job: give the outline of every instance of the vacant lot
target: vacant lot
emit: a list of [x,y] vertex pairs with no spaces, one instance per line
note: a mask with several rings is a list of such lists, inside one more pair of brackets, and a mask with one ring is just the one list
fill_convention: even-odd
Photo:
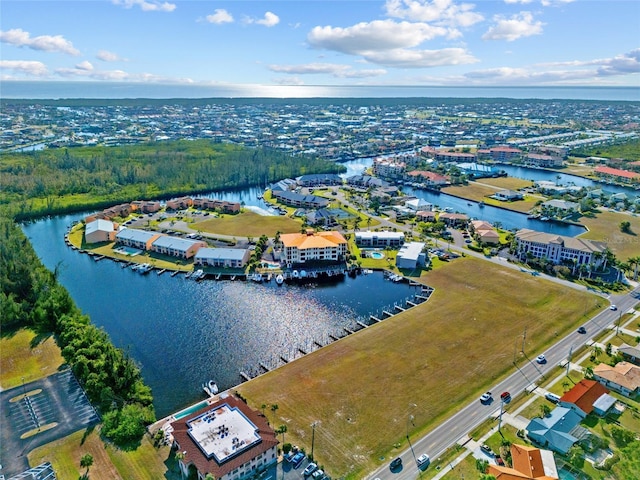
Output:
[[532,181],[513,177],[498,177],[496,178],[485,178],[479,179],[475,182],[478,183],[494,186],[500,189],[519,190],[520,188],[531,187],[533,183]]
[[[499,191],[507,187],[495,187],[487,184],[476,182],[471,182],[466,186],[453,186],[442,189],[443,192],[476,201],[484,201],[486,204],[493,205],[520,212],[527,212],[532,209],[537,201],[542,198],[529,196],[525,196],[525,199],[511,202],[500,201],[488,197]],[[519,180],[517,179],[506,179],[509,180]],[[491,179],[495,181],[500,179]]]
[[195,223],[190,227],[195,231],[199,231],[221,235],[258,238],[263,234],[273,238],[277,232],[286,233],[300,232],[301,226],[300,222],[284,216],[263,216],[250,211],[246,211],[241,214],[219,218],[214,218]]
[[425,275],[420,279],[436,289],[429,302],[333,344],[286,366],[240,386],[238,390],[254,408],[277,404],[278,410],[266,410],[273,426],[288,425],[287,441],[300,444],[309,451],[311,446],[311,422],[321,421],[315,432],[315,455],[329,470],[332,475],[358,478],[395,453],[394,443],[405,446],[406,424],[409,413],[415,415],[416,429],[424,433],[472,396],[484,390],[511,369],[514,343],[527,326],[527,351],[533,352],[552,342],[560,334],[573,328],[585,313],[584,305],[596,306],[596,297],[477,259],[467,258],[458,260]]
[[[609,211],[599,211],[594,218],[584,217],[580,217],[580,222],[590,230],[580,237],[605,242],[619,260],[624,261],[631,257],[637,256],[640,251],[640,218],[626,214]],[[623,233],[620,229],[620,223],[628,220],[631,224],[631,233]]]
[[39,338],[33,331],[26,329],[21,329],[14,332],[3,332],[0,342],[0,385],[2,389],[7,389],[45,377],[56,372],[64,362],[60,350],[51,336]]

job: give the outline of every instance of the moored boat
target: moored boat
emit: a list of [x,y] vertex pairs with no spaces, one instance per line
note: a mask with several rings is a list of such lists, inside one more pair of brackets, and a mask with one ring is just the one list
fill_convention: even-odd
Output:
[[284,281],[284,277],[280,274],[278,274],[275,278],[275,280],[278,285],[282,285]]
[[212,396],[217,395],[219,391],[217,384],[212,380],[209,380],[207,383],[202,385],[203,389],[207,395]]

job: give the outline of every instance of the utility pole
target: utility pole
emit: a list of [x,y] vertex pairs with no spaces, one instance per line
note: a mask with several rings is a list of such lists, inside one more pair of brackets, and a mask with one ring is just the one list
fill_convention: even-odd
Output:
[[525,326],[523,334],[522,347],[522,349],[521,349],[523,356],[525,352],[526,331],[526,326]]
[[312,430],[312,435],[311,454],[311,458],[314,459],[314,448],[315,432],[315,428],[318,422],[319,421],[315,421],[311,424]]
[[566,374],[567,378],[569,376],[569,372],[570,364],[571,360],[572,350],[573,347],[571,346],[569,351],[567,363]]

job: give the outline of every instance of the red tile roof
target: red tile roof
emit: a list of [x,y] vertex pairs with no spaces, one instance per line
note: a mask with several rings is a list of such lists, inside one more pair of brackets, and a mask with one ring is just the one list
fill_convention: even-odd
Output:
[[640,178],[640,173],[631,172],[626,170],[617,169],[605,166],[598,166],[593,170],[597,173],[633,179],[634,178]]
[[604,394],[609,392],[609,390],[597,381],[584,379],[578,383],[569,391],[562,396],[560,400],[562,402],[570,403],[575,405],[587,414],[591,413],[595,401]]

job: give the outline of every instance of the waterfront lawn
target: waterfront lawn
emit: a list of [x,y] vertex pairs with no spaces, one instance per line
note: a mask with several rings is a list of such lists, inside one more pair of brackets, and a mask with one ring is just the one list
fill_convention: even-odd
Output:
[[51,336],[41,337],[31,330],[23,328],[16,331],[4,330],[0,339],[0,387],[6,390],[20,385],[26,383],[45,377],[58,371],[65,362],[57,345]]
[[533,185],[533,181],[512,177],[497,177],[495,178],[482,178],[475,181],[477,183],[479,183],[493,186],[501,190],[505,189],[512,190],[516,191],[522,188],[530,187]]
[[[579,222],[588,228],[587,232],[580,237],[605,242],[619,260],[624,261],[632,257],[637,256],[640,249],[640,217],[630,215],[617,212],[599,210],[594,217],[581,217]],[[631,224],[631,234],[620,232],[620,223],[628,220]]]
[[192,226],[192,229],[203,232],[230,236],[259,238],[263,234],[273,238],[279,230],[282,233],[293,233],[300,232],[301,226],[301,222],[290,218],[286,216],[265,216],[249,211],[245,211],[236,215],[231,215],[199,221]]
[[453,186],[442,189],[442,191],[449,194],[479,202],[482,201],[486,204],[496,206],[523,213],[530,211],[541,198],[537,197],[527,196],[522,200],[507,202],[497,200],[489,197],[502,189],[477,182],[471,182],[465,186]]
[[595,296],[507,268],[467,256],[421,276],[421,281],[436,288],[429,301],[330,345],[287,365],[239,386],[238,390],[256,410],[262,405],[279,405],[275,411],[269,409],[267,415],[272,426],[287,425],[287,441],[303,446],[309,452],[311,444],[311,422],[321,421],[315,431],[315,455],[334,477],[359,478],[396,454],[396,444],[405,449],[407,418],[412,414],[416,426],[412,435],[422,435],[512,370],[513,344],[527,327],[527,351],[541,351],[563,334],[576,327],[587,304],[596,310]]
[[180,476],[175,460],[168,446],[164,446],[158,449],[153,446],[148,436],[144,437],[141,444],[136,450],[128,452],[116,449],[113,445],[104,443],[99,435],[99,427],[78,431],[68,436],[35,449],[28,456],[30,465],[37,465],[50,460],[59,480],[76,480],[84,474],[86,469],[80,467],[80,458],[85,454],[91,454],[93,458],[93,464],[89,471],[89,476],[92,480],[135,479],[144,480],[167,479],[178,480]]

